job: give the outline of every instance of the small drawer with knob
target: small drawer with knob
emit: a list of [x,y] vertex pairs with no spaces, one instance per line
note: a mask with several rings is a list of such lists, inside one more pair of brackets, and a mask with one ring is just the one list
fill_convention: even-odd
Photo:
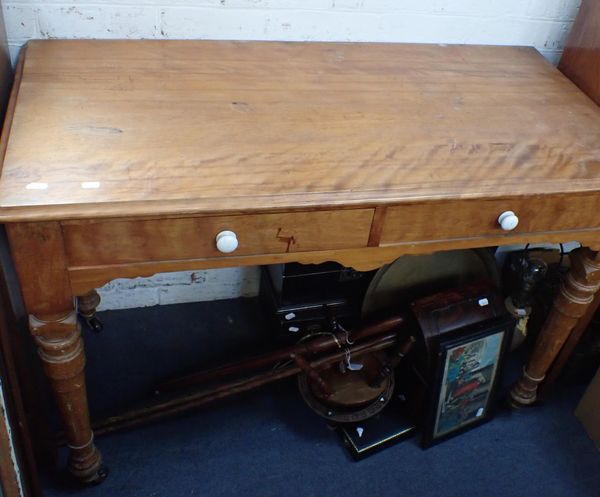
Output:
[[381,234],[380,245],[464,239],[487,237],[491,238],[521,236],[531,233],[555,232],[564,230],[591,229],[600,227],[600,196],[585,194],[584,195],[554,198],[542,196],[522,197],[507,199],[472,199],[433,201],[420,203],[410,203],[387,207]]
[[71,221],[62,223],[65,246],[70,266],[84,266],[132,263],[150,261],[169,261],[176,260],[318,251],[367,247],[374,209],[370,208],[273,213],[220,216],[209,216],[163,219]]

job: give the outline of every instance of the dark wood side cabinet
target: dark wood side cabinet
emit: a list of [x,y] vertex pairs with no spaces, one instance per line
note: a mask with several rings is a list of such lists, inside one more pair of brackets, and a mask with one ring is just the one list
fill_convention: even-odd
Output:
[[558,66],[561,71],[600,106],[600,0],[583,0],[579,11]]
[[[31,363],[31,359],[25,359],[26,349],[23,342],[25,337],[26,325],[25,315],[11,261],[4,228],[0,227],[0,496],[5,497],[20,497],[41,496],[29,430],[30,423],[26,414],[28,402],[24,402],[23,393],[32,392],[34,388],[25,386],[33,376],[31,368],[27,368],[27,376],[23,375],[25,362]],[[13,79],[13,74],[8,47],[1,1],[0,4],[0,122],[3,120]]]
[[[583,0],[562,56],[557,67],[582,90],[600,106],[600,0]],[[560,375],[572,355],[579,341],[587,329],[594,315],[600,306],[600,296],[596,295],[594,302],[581,318],[561,350],[548,372],[539,394],[541,398],[546,397],[552,389],[555,381]]]

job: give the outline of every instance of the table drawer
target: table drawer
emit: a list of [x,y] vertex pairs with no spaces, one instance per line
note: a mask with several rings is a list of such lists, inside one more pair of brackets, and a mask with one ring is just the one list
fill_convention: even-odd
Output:
[[[417,204],[408,204],[389,207],[385,216],[380,245],[390,245],[398,243],[455,239],[516,234],[536,233],[595,228],[600,227],[600,196],[591,194],[571,197],[536,197],[513,199],[443,201]],[[499,214],[507,211],[512,211],[520,218],[517,227],[510,231],[503,230],[498,223]]]
[[[270,254],[366,247],[368,240],[374,209],[350,209],[346,210],[281,213],[231,216],[143,220],[75,221],[63,223],[63,233],[70,266],[90,266],[94,265],[246,255]],[[235,232],[239,246],[231,253],[222,253],[216,247],[216,235],[223,231]]]

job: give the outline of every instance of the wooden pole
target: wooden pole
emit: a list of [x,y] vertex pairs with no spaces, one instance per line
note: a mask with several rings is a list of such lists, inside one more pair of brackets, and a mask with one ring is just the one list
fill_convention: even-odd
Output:
[[[219,386],[201,390],[195,393],[141,408],[128,411],[122,414],[97,421],[92,424],[96,436],[105,435],[109,433],[143,424],[176,414],[240,393],[301,373],[301,368],[294,364],[290,364],[287,368],[277,369],[255,375],[250,378],[235,380]],[[395,344],[397,340],[397,332],[389,332],[382,336],[347,348],[354,357],[383,350]],[[333,362],[341,360],[345,357],[345,351],[339,351],[308,363],[309,367],[316,369]]]

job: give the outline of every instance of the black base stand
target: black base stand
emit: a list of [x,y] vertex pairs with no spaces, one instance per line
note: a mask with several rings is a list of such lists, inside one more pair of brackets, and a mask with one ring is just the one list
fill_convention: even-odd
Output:
[[395,398],[388,406],[377,415],[361,422],[338,424],[338,431],[343,441],[355,460],[359,460],[401,441],[409,437],[414,433],[416,428],[407,412],[403,402]]

